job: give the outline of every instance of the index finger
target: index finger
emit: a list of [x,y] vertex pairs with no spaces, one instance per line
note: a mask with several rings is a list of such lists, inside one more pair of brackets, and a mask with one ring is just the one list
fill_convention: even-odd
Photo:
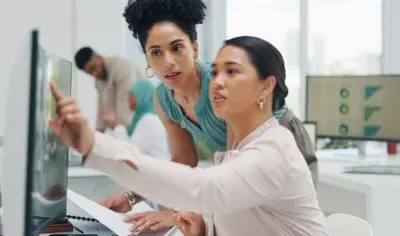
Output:
[[63,96],[59,90],[58,89],[56,85],[52,82],[50,82],[50,89],[52,94],[56,101],[58,101],[62,99],[63,97]]

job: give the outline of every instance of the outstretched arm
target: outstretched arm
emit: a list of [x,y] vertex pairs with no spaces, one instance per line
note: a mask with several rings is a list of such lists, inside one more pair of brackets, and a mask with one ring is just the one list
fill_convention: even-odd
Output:
[[[264,143],[260,143],[260,148],[253,148],[231,155],[240,155],[228,163],[207,169],[193,168],[176,163],[159,160],[141,154],[137,148],[96,132],[94,145],[92,151],[85,161],[85,166],[93,168],[107,173],[123,186],[133,190],[144,197],[155,201],[166,206],[199,213],[214,213],[232,211],[258,205],[270,199],[276,199],[282,189],[284,180],[288,175],[283,171],[284,159],[279,151]],[[134,162],[138,169],[136,170],[129,166],[124,161]]]

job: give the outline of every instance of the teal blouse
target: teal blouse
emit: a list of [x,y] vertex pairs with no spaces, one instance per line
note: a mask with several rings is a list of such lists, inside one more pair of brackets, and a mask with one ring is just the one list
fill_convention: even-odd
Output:
[[[210,64],[202,62],[200,62],[199,66],[201,78],[201,90],[199,99],[194,110],[199,124],[196,124],[186,117],[184,112],[174,98],[172,90],[161,84],[157,87],[156,92],[158,99],[160,105],[167,117],[168,117],[173,121],[177,123],[190,132],[195,140],[201,142],[206,141],[214,151],[226,151],[227,143],[227,130],[225,121],[216,117],[213,112],[210,99],[209,98],[209,84],[212,77],[212,72]],[[275,113],[274,116],[279,120],[287,110],[285,106],[284,108]]]

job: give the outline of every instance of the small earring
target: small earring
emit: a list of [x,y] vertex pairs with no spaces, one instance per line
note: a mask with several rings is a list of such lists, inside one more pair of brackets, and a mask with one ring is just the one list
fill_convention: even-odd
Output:
[[[154,72],[150,66],[147,66],[145,70],[145,73],[148,78],[152,78],[154,76]],[[151,70],[151,74],[150,75],[149,70]]]
[[258,104],[260,109],[262,110],[265,102],[265,99],[264,98],[260,98],[257,102]]
[[197,58],[196,57],[194,63],[195,61],[195,65],[198,65],[199,63],[199,59]]

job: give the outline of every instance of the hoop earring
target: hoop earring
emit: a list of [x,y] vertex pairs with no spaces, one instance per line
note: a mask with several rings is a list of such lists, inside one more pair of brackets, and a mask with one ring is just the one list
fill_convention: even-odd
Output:
[[[147,66],[145,70],[145,74],[148,78],[152,78],[153,77],[155,73],[154,72],[150,66]],[[151,74],[150,75],[149,70],[151,70]]]
[[264,98],[260,98],[257,102],[260,109],[262,110],[264,106],[265,100]]

